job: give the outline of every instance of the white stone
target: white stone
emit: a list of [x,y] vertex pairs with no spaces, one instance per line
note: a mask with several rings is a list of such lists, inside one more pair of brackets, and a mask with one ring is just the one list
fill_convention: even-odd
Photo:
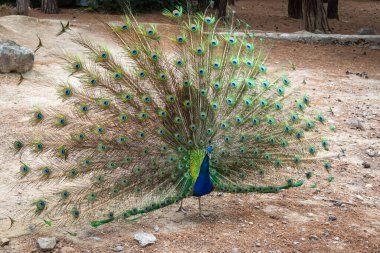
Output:
[[138,241],[140,245],[140,246],[144,247],[148,245],[150,245],[155,243],[157,239],[156,238],[153,234],[142,232],[141,232],[134,235],[134,239]]
[[55,248],[57,242],[56,237],[39,237],[37,240],[38,245],[41,250],[43,251],[47,251],[51,250]]

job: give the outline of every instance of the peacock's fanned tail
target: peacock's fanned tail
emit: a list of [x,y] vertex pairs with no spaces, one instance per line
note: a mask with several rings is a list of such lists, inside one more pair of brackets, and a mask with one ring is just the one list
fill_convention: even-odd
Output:
[[229,20],[226,29],[222,29],[222,22],[206,14],[185,14],[180,6],[174,11],[165,10],[163,14],[176,23],[170,33],[160,33],[156,24],[139,24],[132,15],[123,16],[123,22],[108,25],[124,52],[116,54],[88,38],[78,35],[74,40],[87,50],[84,57],[66,57],[68,67],[79,82],[70,81],[59,88],[59,95],[64,101],[61,107],[47,110],[35,109],[31,115],[32,131],[14,143],[14,148],[21,154],[20,185],[36,185],[45,193],[33,203],[33,210],[25,214],[28,220],[32,214],[51,219],[57,224],[67,223],[85,218],[97,226],[121,218],[127,219],[168,205],[192,195],[193,182],[190,167],[193,152],[201,154],[211,144],[214,151],[210,164],[210,172],[214,190],[239,193],[244,192],[274,193],[280,190],[302,185],[302,178],[310,179],[313,175],[317,183],[324,180],[323,170],[330,171],[331,163],[321,155],[330,147],[327,138],[327,120],[321,111],[311,108],[312,98],[291,87],[291,80],[280,70],[278,74],[268,70],[264,63],[267,53],[266,41],[256,39],[239,20]]

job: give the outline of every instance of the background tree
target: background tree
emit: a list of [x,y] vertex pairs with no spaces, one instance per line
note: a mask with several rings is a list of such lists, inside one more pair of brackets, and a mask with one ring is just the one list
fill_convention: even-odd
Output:
[[303,17],[302,8],[302,0],[289,0],[288,3],[288,17],[290,18],[301,19]]
[[338,0],[328,0],[327,17],[330,19],[338,19],[339,21],[338,8]]
[[26,15],[26,17],[29,13],[29,0],[18,0],[16,1],[16,5],[17,13],[20,15]]
[[305,30],[309,31],[310,32],[320,32],[325,33],[329,31],[330,31],[327,18],[326,11],[324,7],[323,0],[303,0],[302,3],[303,14],[305,25]]
[[58,0],[42,0],[41,5],[41,11],[48,14],[57,14],[59,11],[58,4]]

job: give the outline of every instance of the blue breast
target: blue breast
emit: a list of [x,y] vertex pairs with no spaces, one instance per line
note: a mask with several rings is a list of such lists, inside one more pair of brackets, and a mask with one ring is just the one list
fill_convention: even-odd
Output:
[[194,185],[194,190],[193,195],[199,197],[207,194],[211,192],[212,190],[212,185],[210,177],[209,166],[209,158],[207,154],[206,154],[202,163],[201,166],[200,170],[199,175]]

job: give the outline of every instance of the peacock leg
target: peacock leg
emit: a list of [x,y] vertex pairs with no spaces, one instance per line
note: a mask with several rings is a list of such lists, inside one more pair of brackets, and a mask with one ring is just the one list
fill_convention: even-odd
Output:
[[198,197],[199,205],[199,211],[198,216],[204,219],[206,219],[206,216],[208,215],[202,214],[201,205],[201,197]]
[[183,200],[181,200],[180,206],[178,210],[176,211],[179,212],[184,212],[182,213],[187,214],[187,210],[183,207]]

